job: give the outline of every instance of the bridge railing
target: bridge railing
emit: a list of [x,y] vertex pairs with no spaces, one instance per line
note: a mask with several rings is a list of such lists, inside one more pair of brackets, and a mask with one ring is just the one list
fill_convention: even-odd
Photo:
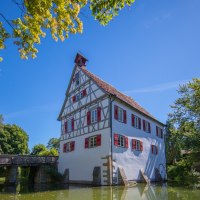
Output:
[[58,157],[59,156],[41,156],[23,155],[0,155],[0,166],[3,165],[22,165],[20,166],[27,165],[25,166],[29,165],[46,164],[53,164],[57,163]]

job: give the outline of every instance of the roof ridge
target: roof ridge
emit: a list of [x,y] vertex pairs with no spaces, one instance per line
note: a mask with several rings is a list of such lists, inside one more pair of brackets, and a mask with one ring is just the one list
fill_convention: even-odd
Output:
[[126,103],[135,109],[147,116],[157,121],[162,124],[164,124],[160,122],[144,108],[131,97],[125,94],[118,90],[113,86],[92,73],[93,72],[88,71],[85,66],[79,68],[88,75],[92,80],[96,82],[96,84],[107,92],[112,95],[115,95],[117,98]]

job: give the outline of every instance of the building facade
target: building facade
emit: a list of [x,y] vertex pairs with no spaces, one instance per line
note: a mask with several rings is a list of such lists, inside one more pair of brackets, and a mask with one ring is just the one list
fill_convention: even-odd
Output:
[[116,185],[122,183],[122,176],[126,177],[127,181],[142,181],[144,175],[151,181],[155,181],[159,179],[166,179],[166,166],[164,134],[164,125],[156,119],[149,113],[131,98],[123,94],[110,85],[93,74],[86,69],[86,61],[88,60],[78,53],[75,59],[75,64],[62,108],[58,118],[61,122],[61,132],[60,151],[58,169],[60,173],[65,173],[67,182],[74,183],[84,183],[100,185]]

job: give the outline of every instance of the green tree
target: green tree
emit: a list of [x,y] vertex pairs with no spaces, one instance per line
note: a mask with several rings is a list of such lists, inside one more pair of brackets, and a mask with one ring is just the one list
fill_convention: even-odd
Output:
[[184,85],[180,86],[178,92],[180,96],[171,107],[173,112],[169,114],[169,120],[167,124],[167,145],[166,143],[167,151],[167,159],[169,164],[168,169],[168,178],[180,182],[180,183],[193,184],[196,182],[200,182],[200,163],[199,159],[200,153],[200,79],[194,78],[192,81]]
[[[36,44],[39,44],[41,37],[46,37],[46,32],[50,32],[54,40],[58,41],[58,38],[63,41],[64,39],[69,37],[69,33],[70,34],[82,33],[83,28],[83,24],[80,18],[80,14],[84,7],[88,5],[95,19],[99,21],[101,25],[106,25],[114,16],[118,15],[119,11],[126,6],[130,6],[135,0],[106,0],[108,1],[101,0],[95,1],[97,0],[86,1],[88,0],[45,0],[13,0],[17,7],[15,8],[19,8],[21,12],[21,16],[18,18],[11,21],[2,13],[0,15],[3,21],[0,24],[0,49],[5,49],[5,41],[10,38],[14,38],[14,42],[18,47],[21,57],[26,59],[30,56],[35,59],[37,51]],[[11,29],[6,28],[3,22],[8,24],[11,28],[12,31],[8,31]]]
[[32,149],[31,155],[38,155],[42,152],[47,150],[48,149],[44,146],[46,145],[40,144],[36,144],[38,145],[34,145]]
[[60,140],[61,139],[56,138],[52,138],[48,141],[47,148],[49,149],[54,148],[58,151],[59,150]]
[[0,130],[4,129],[3,128],[3,124],[4,118],[3,120],[3,115],[0,114]]
[[0,144],[2,152],[2,153],[7,154],[27,154],[29,153],[28,144],[29,138],[27,134],[23,129],[16,125],[14,125],[4,124],[2,129],[0,131]]
[[58,151],[54,148],[53,147],[49,149],[47,149],[47,147],[43,144],[39,144],[35,145],[32,149],[31,155],[32,153],[32,155],[45,156],[58,156]]
[[169,119],[176,129],[176,133],[179,138],[178,142],[179,141],[182,149],[189,151],[197,152],[200,151],[200,79],[196,78],[195,78],[190,82],[182,86],[180,86],[180,88],[178,92],[180,96],[175,102],[173,106],[171,106],[173,110],[173,112],[169,114]]

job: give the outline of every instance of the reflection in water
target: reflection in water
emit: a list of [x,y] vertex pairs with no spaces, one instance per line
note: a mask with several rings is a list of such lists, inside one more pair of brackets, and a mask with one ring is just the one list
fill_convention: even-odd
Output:
[[115,186],[117,187],[81,187],[65,185],[35,185],[34,187],[31,185],[18,184],[17,186],[3,186],[0,187],[0,200],[45,200],[134,200],[141,200],[139,199],[146,200],[172,200],[179,199],[184,200],[188,199],[195,200],[199,200],[200,194],[200,190],[194,190],[178,187],[180,188],[174,187],[170,187],[166,184],[162,185],[153,185],[147,186],[149,185],[138,184],[137,186],[130,188]]

